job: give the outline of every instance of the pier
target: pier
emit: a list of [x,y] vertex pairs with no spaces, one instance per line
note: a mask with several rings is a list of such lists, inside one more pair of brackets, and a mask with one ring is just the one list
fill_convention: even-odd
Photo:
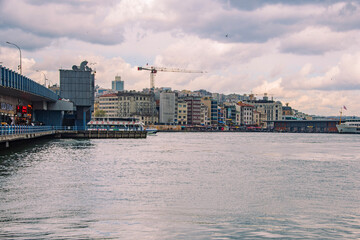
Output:
[[42,138],[58,139],[63,138],[86,139],[102,139],[113,138],[147,138],[147,131],[134,131],[130,130],[126,131],[100,130],[79,129],[76,127],[64,127],[42,126],[0,126],[0,149],[4,149],[9,148],[14,145],[18,145],[22,143]]
[[88,138],[86,139],[99,138],[103,139],[112,138],[146,138],[148,132],[144,131],[122,131],[100,130],[81,130],[79,131],[56,131],[55,138]]

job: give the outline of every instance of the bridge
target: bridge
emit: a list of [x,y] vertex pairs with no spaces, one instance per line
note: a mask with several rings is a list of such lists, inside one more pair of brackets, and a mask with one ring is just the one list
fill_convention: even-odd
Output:
[[0,122],[10,124],[14,124],[23,125],[28,124],[33,121],[40,121],[44,119],[48,120],[49,125],[62,125],[63,111],[73,111],[73,103],[59,100],[59,96],[53,91],[23,75],[0,65]]
[[15,72],[0,65],[0,95],[7,95],[20,98],[27,99],[31,101],[43,101],[56,102],[58,99],[58,95],[51,90],[26,77]]

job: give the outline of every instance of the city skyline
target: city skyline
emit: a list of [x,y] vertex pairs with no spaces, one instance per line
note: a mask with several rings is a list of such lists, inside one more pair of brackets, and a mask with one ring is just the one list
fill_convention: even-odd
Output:
[[252,93],[259,94],[268,93],[284,103],[289,102],[292,107],[309,114],[326,115],[338,115],[341,107],[346,106],[345,115],[359,115],[360,103],[360,51],[359,42],[360,4],[355,1],[294,1],[290,2],[278,0],[266,1],[225,1],[218,0],[204,1],[166,1],[158,0],[136,1],[50,1],[32,0],[0,1],[0,12],[3,17],[0,23],[0,61],[6,67],[16,70],[19,63],[19,50],[5,42],[16,43],[22,49],[22,68],[23,74],[39,82],[44,81],[44,75],[53,83],[59,83],[59,69],[68,69],[86,59],[92,69],[96,69],[96,84],[104,88],[111,88],[111,82],[117,74],[125,81],[126,89],[140,90],[149,87],[149,72],[136,70],[138,66],[150,65],[207,71],[207,74],[171,73],[157,73],[154,86],[193,90],[205,89],[211,92],[246,94]]

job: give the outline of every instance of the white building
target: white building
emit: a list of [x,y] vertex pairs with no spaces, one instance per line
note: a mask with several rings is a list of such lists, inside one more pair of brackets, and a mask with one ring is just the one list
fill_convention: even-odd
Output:
[[[264,96],[262,100],[251,99],[246,101],[245,102],[254,106],[256,111],[260,112],[263,117],[268,121],[282,120],[282,102],[278,101],[269,100],[266,94],[264,94]],[[267,124],[263,125],[266,126],[266,125]]]
[[252,105],[241,102],[240,102],[236,104],[236,125],[253,125],[254,123],[254,106]]
[[143,93],[134,91],[125,92],[121,92],[109,94],[104,95],[99,97],[99,110],[105,111],[106,117],[115,118],[125,118],[134,117],[138,118],[143,121],[145,125],[156,123],[158,122],[158,118],[156,110],[154,98],[152,94]]
[[201,113],[201,125],[206,125],[204,126],[210,125],[210,121],[208,111],[209,113],[208,108],[205,104],[202,103],[201,106],[200,115]]
[[177,123],[177,96],[175,92],[161,92],[160,94],[159,113],[159,122],[165,124],[173,124]]

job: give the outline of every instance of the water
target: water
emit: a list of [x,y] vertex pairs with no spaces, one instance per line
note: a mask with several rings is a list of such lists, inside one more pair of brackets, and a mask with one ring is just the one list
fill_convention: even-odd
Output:
[[320,134],[238,133],[159,133],[146,139],[73,140],[69,139],[40,142],[27,147],[0,154],[0,239],[240,239],[313,239],[360,239],[360,135]]

